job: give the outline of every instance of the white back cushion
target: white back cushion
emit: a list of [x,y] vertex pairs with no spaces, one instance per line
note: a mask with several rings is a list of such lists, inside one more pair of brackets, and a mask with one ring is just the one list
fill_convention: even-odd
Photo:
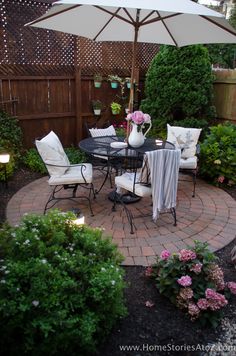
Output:
[[40,140],[36,140],[35,142],[39,153],[42,159],[46,165],[50,176],[56,175],[59,176],[64,174],[68,167],[57,167],[48,165],[46,164],[50,164],[62,166],[67,166],[71,165],[66,154],[65,153],[61,143],[57,135],[52,131],[50,133]]
[[89,129],[90,133],[92,137],[109,136],[115,136],[116,134],[115,129],[113,125],[111,125],[107,128],[101,129],[95,128]]
[[167,123],[167,141],[174,143],[176,148],[181,149],[181,157],[184,158],[189,158],[194,156],[196,152],[196,146],[202,129],[194,128],[187,128],[181,127],[171,126]]

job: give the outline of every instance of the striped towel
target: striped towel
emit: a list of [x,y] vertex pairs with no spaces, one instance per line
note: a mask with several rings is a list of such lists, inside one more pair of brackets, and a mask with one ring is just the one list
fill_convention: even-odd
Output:
[[156,221],[161,211],[176,207],[176,201],[178,180],[179,168],[181,154],[181,150],[177,150],[159,149],[161,150],[150,151],[146,153],[148,159],[148,163],[150,171],[151,181],[152,194],[153,206],[153,220]]

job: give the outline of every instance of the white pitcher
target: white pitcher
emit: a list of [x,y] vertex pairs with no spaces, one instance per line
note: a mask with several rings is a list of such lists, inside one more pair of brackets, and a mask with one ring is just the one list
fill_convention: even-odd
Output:
[[150,121],[149,126],[145,133],[143,135],[143,130],[144,126],[143,124],[138,132],[138,125],[134,123],[131,123],[132,127],[132,129],[128,139],[128,142],[130,146],[136,148],[141,147],[144,143],[146,134],[147,134],[151,127],[151,123]]

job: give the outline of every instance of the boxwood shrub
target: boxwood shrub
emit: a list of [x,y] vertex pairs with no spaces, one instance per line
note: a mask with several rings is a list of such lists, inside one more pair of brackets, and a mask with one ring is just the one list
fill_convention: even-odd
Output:
[[101,238],[101,230],[73,224],[75,216],[72,212],[63,213],[57,210],[52,210],[46,216],[30,215],[25,216],[18,227],[4,226],[0,232],[0,342],[1,354],[14,355],[87,355],[95,352],[97,345],[102,342],[109,332],[117,319],[125,315],[126,311],[123,300],[124,283],[123,278],[123,271],[120,265],[122,258],[117,249],[108,239]]

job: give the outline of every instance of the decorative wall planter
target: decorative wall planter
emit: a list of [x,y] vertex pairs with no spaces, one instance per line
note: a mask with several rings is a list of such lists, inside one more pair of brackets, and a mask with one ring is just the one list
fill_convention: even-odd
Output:
[[96,88],[100,88],[102,83],[103,82],[95,81],[94,82],[94,87]]
[[118,82],[111,82],[111,88],[116,89],[118,88]]
[[122,108],[120,104],[115,102],[112,102],[110,106],[111,108],[112,114],[114,115],[118,115],[121,111]]
[[101,115],[101,109],[94,109],[94,115],[98,116]]

